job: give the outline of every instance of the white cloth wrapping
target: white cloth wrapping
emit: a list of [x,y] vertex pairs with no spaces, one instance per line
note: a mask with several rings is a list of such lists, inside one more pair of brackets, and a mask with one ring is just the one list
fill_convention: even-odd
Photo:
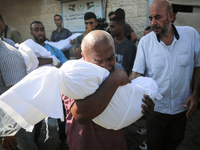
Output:
[[28,73],[34,70],[38,67],[39,62],[37,58],[39,57],[40,58],[53,58],[57,60],[59,62],[60,62],[55,56],[51,55],[52,54],[48,51],[42,46],[38,44],[31,39],[29,39],[20,44],[18,49],[21,53],[24,58],[25,62],[25,63],[27,70]]
[[20,125],[15,122],[17,121],[15,121],[5,112],[0,108],[0,121],[1,119],[0,124],[0,137],[5,136],[13,136],[18,132],[21,127]]
[[100,115],[93,119],[94,122],[99,125],[107,129],[111,129],[118,130],[127,126],[128,126],[142,117],[142,108],[141,106],[143,102],[142,101],[144,94],[149,95],[154,101],[155,99],[159,100],[163,97],[158,93],[158,87],[156,83],[152,78],[144,77],[139,77],[135,79],[130,82],[132,83],[122,86],[121,86],[117,89],[108,106],[107,107]]
[[79,37],[78,36],[82,34],[80,33],[76,33],[74,34],[73,34],[69,37],[66,39],[61,40],[57,42],[44,41],[46,42],[44,43],[46,43],[57,48],[62,51],[67,50],[68,50],[74,45],[70,44],[70,40],[73,40],[77,38],[75,37]]
[[[42,67],[33,71],[29,74],[23,79],[0,96],[0,107],[15,121],[22,127],[28,131],[30,131],[36,123],[48,116],[55,118],[61,118],[63,121],[63,114],[61,98],[61,93],[65,94],[69,97],[76,99],[82,99],[91,94],[95,92],[98,87],[109,74],[107,70],[96,65],[91,63],[86,62],[83,60],[70,60],[65,63],[60,69],[53,67]],[[154,80],[148,78],[142,77],[142,79],[136,79],[137,82],[125,85],[118,88],[111,101],[107,107],[100,115],[93,119],[94,122],[108,129],[112,129],[116,130],[124,127],[132,123],[138,119],[142,116],[141,110],[142,98],[146,91],[143,88],[135,84],[140,84],[141,80],[145,82],[150,81],[150,83],[145,85],[149,85],[148,87],[148,93],[153,87],[152,94],[150,91],[150,96],[154,95],[156,99],[161,97],[156,90],[157,86]],[[6,122],[8,121],[3,119],[2,122]],[[4,133],[1,130],[0,133]]]
[[[12,87],[0,96],[0,108],[4,110],[8,115],[22,127],[28,131],[32,131],[34,125],[45,118],[49,116],[53,118],[59,118],[64,121],[63,109],[62,104],[61,95],[59,87],[62,81],[62,73],[57,68],[53,67],[42,67],[33,71]],[[5,120],[1,120],[3,122],[9,122]]]

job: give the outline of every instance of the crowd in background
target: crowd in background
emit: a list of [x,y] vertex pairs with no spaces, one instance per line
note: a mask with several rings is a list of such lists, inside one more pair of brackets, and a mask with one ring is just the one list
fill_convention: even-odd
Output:
[[[60,146],[60,150],[81,150],[107,150],[116,149],[123,150],[127,149],[125,137],[122,129],[116,131],[103,128],[90,121],[103,112],[118,87],[129,83],[134,79],[140,76],[151,77],[157,82],[160,94],[164,97],[161,101],[156,100],[154,101],[146,94],[143,99],[142,112],[146,117],[146,126],[136,132],[141,135],[147,135],[147,140],[140,144],[140,149],[159,150],[175,150],[183,139],[187,120],[187,118],[195,112],[199,103],[200,89],[200,40],[198,32],[191,27],[180,27],[173,24],[176,18],[176,12],[174,12],[172,6],[169,1],[160,0],[153,2],[149,9],[149,15],[150,25],[144,29],[144,36],[139,40],[134,30],[126,21],[125,12],[121,7],[108,13],[109,21],[109,27],[105,31],[97,29],[98,24],[96,16],[93,12],[88,12],[84,14],[85,32],[69,43],[73,45],[73,50],[75,54],[75,59],[82,59],[102,67],[110,71],[110,75],[94,94],[80,101],[74,100],[70,98],[66,95],[62,95],[63,103],[63,110],[66,119],[64,123],[58,119]],[[26,68],[23,57],[17,49],[16,43],[23,43],[20,33],[13,28],[5,24],[2,16],[0,14],[0,31],[1,35],[0,44],[0,95],[13,86],[28,74]],[[33,21],[30,25],[30,33],[33,37],[35,43],[40,45],[50,52],[53,58],[38,58],[38,66],[51,64],[59,69],[66,61],[70,60],[70,53],[68,48],[62,51],[55,47],[45,43],[47,39],[45,33],[45,28],[42,21]],[[35,125],[33,132],[27,132],[21,128],[15,137],[1,137],[1,147],[5,149],[34,150],[38,150],[40,132],[42,121]],[[70,31],[62,26],[62,16],[57,14],[53,18],[57,28],[52,33],[50,41],[55,42],[69,38],[72,34]],[[92,38],[93,43],[89,42]]]

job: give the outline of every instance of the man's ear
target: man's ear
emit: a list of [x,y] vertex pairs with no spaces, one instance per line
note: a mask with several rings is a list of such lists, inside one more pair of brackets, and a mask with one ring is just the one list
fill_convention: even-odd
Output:
[[84,60],[85,60],[85,56],[83,52],[81,52],[81,55]]
[[98,22],[96,21],[95,23],[97,27],[98,23]]
[[32,31],[30,33],[33,37]]
[[169,22],[172,22],[174,19],[174,14],[175,13],[171,12],[169,14]]

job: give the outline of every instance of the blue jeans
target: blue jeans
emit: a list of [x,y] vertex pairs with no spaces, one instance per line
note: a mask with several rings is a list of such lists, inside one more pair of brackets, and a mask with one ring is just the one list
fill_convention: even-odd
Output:
[[[16,139],[18,143],[17,148],[16,150],[38,150],[37,145],[35,143],[33,139],[35,138],[33,138],[34,136],[34,132],[27,132],[23,129],[22,128],[17,132],[16,136]],[[2,138],[0,138],[0,149],[3,150],[2,143]]]

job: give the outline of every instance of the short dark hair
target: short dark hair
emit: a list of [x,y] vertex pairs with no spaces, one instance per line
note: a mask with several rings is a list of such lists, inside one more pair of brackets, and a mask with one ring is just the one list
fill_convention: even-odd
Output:
[[115,17],[114,17],[109,21],[114,21],[119,25],[124,25],[125,23],[124,17],[123,16],[118,14],[119,15],[115,15]]
[[109,17],[115,14],[114,11],[110,11],[112,12],[109,12],[108,17]]
[[53,16],[55,17],[54,18],[57,16],[59,16],[62,21],[62,16],[58,14],[57,14]]
[[124,9],[120,8],[119,7],[116,11],[115,9],[115,15],[122,15],[125,19],[125,13]]
[[44,24],[40,21],[33,21],[30,25],[30,29],[32,32],[32,25],[36,23],[37,24],[42,24],[42,25]]
[[92,12],[86,12],[84,16],[84,20],[95,19],[96,20],[97,19],[95,14]]
[[0,15],[0,19],[4,24],[4,21],[1,14]]

